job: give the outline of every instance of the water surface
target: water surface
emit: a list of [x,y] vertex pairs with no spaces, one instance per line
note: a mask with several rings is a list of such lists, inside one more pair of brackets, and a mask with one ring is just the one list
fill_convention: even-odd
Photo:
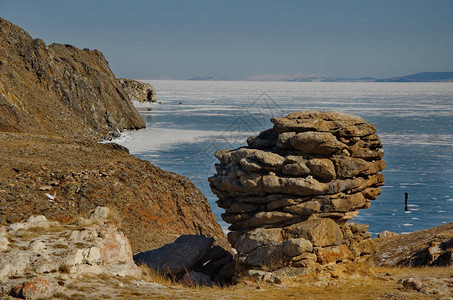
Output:
[[[159,104],[135,104],[147,124],[147,129],[124,134],[118,142],[129,148],[132,154],[147,160],[164,169],[190,178],[201,190],[208,200],[220,224],[226,226],[219,216],[224,211],[215,205],[216,197],[210,190],[207,178],[214,174],[215,151],[224,148],[231,149],[246,145],[246,138],[272,126],[268,119],[273,116],[281,117],[292,111],[311,109],[316,110],[337,110],[358,115],[377,126],[378,133],[384,146],[386,167],[384,171],[385,181],[382,194],[374,201],[369,209],[361,210],[354,222],[369,224],[369,232],[376,233],[386,229],[400,233],[420,230],[453,221],[453,83],[357,83],[235,82],[172,81],[149,81],[156,88]],[[404,192],[409,194],[408,212],[404,208]]]

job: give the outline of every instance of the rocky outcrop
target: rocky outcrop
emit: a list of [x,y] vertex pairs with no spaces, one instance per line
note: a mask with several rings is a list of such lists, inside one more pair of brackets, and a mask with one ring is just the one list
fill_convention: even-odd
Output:
[[150,84],[130,79],[120,78],[119,81],[125,91],[129,97],[132,101],[145,102],[156,102],[156,93],[154,89]]
[[399,234],[381,235],[374,240],[379,246],[379,250],[374,259],[376,265],[388,267],[410,267],[433,266],[453,266],[453,223],[450,223],[424,230],[406,234]]
[[88,275],[125,276],[139,278],[142,272],[133,262],[131,246],[128,240],[124,235],[114,224],[109,222],[109,210],[104,207],[97,207],[90,219],[79,219],[75,225],[65,225],[49,221],[43,216],[32,216],[25,222],[15,223],[5,227],[0,227],[0,237],[9,241],[0,251],[0,294],[31,299],[48,297],[61,290],[72,281],[80,277]]
[[376,246],[371,239],[366,226],[347,222],[357,215],[359,209],[365,209],[380,193],[379,185],[383,185],[384,179],[380,172],[384,167],[382,147],[373,125],[356,116],[338,112],[301,111],[290,114],[284,118],[273,118],[274,127],[248,139],[248,146],[234,150],[218,150],[215,155],[221,163],[216,165],[217,174],[209,179],[213,191],[219,198],[218,205],[226,210],[221,218],[231,224],[228,239],[237,252],[236,259],[238,273],[253,269],[273,271],[287,267],[310,270],[339,261],[351,260],[376,252]]
[[134,129],[146,127],[144,123],[130,101],[128,97],[110,69],[106,60],[100,51],[86,49],[82,50],[70,45],[53,44],[47,46],[41,39],[33,39],[22,29],[5,20],[0,18],[0,131],[38,133],[42,133],[81,138],[97,138],[108,135],[116,135],[124,129]]
[[190,284],[210,286],[215,282],[221,284],[231,283],[231,279],[234,274],[234,267],[235,265],[232,254],[219,246],[213,246],[214,239],[201,235],[182,235],[173,242],[157,249],[138,253],[134,257],[134,261],[139,265],[144,264],[155,272],[177,279],[183,283]]

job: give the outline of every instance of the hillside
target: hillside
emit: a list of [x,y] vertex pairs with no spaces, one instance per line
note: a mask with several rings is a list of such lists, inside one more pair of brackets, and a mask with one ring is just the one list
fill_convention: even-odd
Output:
[[107,62],[102,53],[96,50],[80,49],[70,45],[53,44],[46,46],[41,39],[32,39],[29,34],[19,27],[5,20],[0,18],[0,131],[21,132],[58,135],[80,138],[97,138],[108,135],[116,135],[121,130],[144,128],[145,125],[126,94],[110,69]]
[[66,222],[88,214],[98,205],[108,205],[123,219],[120,227],[127,235],[131,242],[133,251],[153,249],[173,241],[181,234],[205,234],[213,237],[225,248],[230,248],[221,228],[217,223],[206,199],[190,180],[176,174],[164,171],[146,161],[140,160],[129,154],[127,149],[115,144],[99,144],[94,141],[106,136],[114,136],[124,129],[137,129],[145,126],[124,90],[110,69],[102,53],[96,50],[80,50],[72,46],[55,44],[46,46],[42,40],[32,38],[22,29],[0,18],[0,224],[7,224],[27,219],[30,215],[43,214],[51,220]]

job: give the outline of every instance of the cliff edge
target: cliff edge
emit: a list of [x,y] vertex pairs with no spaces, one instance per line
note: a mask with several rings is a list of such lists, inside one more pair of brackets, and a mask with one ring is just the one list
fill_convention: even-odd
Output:
[[5,20],[0,18],[0,131],[22,132],[58,135],[80,138],[98,138],[110,134],[116,134],[124,129],[136,129],[145,127],[144,123],[130,101],[127,95],[115,77],[102,53],[96,50],[80,49],[70,45],[53,44],[48,46],[40,39],[33,39],[29,34],[19,27]]

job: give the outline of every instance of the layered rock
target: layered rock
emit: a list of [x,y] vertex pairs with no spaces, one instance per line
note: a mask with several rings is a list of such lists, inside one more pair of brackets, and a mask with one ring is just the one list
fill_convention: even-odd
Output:
[[377,251],[365,225],[347,223],[362,209],[368,208],[371,200],[376,199],[384,182],[383,176],[379,173],[384,167],[382,146],[377,135],[375,126],[356,116],[338,112],[301,111],[292,113],[283,118],[273,118],[274,127],[247,139],[248,146],[234,150],[218,150],[215,155],[221,163],[216,165],[217,174],[209,179],[213,191],[219,198],[218,205],[226,210],[221,218],[231,224],[228,239],[237,252],[238,272],[251,269],[268,270],[273,271],[287,266],[309,270],[323,265],[356,258]]
[[32,216],[25,222],[15,223],[5,227],[0,227],[0,237],[10,241],[0,249],[0,295],[8,294],[14,296],[29,299],[48,297],[70,284],[73,280],[83,276],[92,275],[141,277],[142,272],[133,262],[131,246],[128,240],[124,235],[114,224],[109,222],[109,209],[105,207],[97,207],[90,219],[80,219],[76,224],[65,225],[49,221],[43,216]]
[[110,69],[108,63],[101,52],[97,50],[79,49],[73,46],[57,44],[47,45],[40,39],[33,39],[22,29],[5,20],[0,18],[0,131],[38,133],[42,133],[81,138],[100,138],[98,136],[115,135],[124,129],[134,129],[146,127],[144,123],[130,101],[128,97]]
[[132,101],[145,102],[156,102],[156,93],[154,89],[150,84],[130,79],[120,78],[119,81],[125,91],[129,97]]

